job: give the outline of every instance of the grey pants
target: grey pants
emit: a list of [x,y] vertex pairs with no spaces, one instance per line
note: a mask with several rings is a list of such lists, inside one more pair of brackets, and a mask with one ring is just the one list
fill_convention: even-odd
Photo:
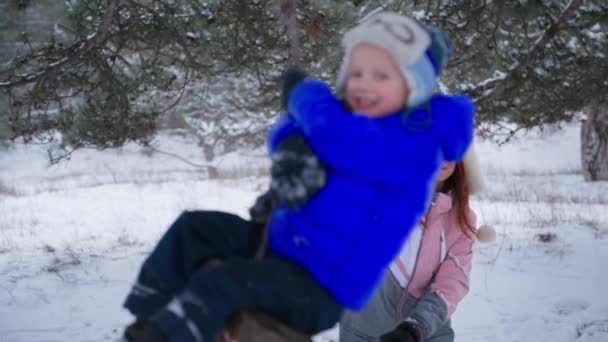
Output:
[[[340,335],[339,342],[378,342],[381,335],[390,331],[399,324],[397,312],[403,289],[388,271],[380,288],[376,290],[374,295],[366,307],[360,311],[355,312],[351,311],[346,311],[341,319],[339,327]],[[427,337],[424,342],[454,342],[454,334],[449,320],[431,336]],[[415,308],[417,301],[414,297],[408,296],[402,306],[402,316],[407,317]]]

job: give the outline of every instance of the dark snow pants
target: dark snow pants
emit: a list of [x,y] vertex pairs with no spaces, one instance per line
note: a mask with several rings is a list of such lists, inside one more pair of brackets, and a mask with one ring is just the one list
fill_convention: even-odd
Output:
[[[211,342],[224,326],[227,318],[241,309],[258,310],[280,320],[293,329],[310,336],[332,327],[339,321],[343,308],[303,268],[287,259],[270,253],[262,260],[255,260],[254,255],[258,245],[263,227],[234,215],[222,212],[206,211],[183,212],[170,227],[142,266],[136,282],[123,305],[140,320],[150,320],[157,324],[172,342]],[[224,262],[218,266],[201,267],[213,259],[220,259]]]

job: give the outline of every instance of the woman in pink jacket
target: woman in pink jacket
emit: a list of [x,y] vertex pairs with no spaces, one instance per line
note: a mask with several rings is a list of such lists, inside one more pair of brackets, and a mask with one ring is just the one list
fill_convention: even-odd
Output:
[[340,323],[340,342],[380,341],[385,342],[454,342],[454,333],[450,324],[450,318],[459,302],[468,293],[472,256],[472,247],[475,239],[492,239],[493,230],[480,231],[475,228],[475,216],[469,205],[469,195],[481,190],[482,184],[475,156],[471,148],[463,160],[457,164],[445,162],[438,176],[437,191],[432,204],[424,219],[412,233],[388,271],[383,282],[365,308],[357,312],[346,311]]

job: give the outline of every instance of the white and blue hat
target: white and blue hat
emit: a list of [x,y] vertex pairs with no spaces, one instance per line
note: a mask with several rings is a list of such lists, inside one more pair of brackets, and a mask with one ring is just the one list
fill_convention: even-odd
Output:
[[407,107],[416,107],[427,101],[435,91],[438,76],[450,57],[452,50],[450,41],[442,31],[424,25],[411,18],[392,12],[382,12],[373,15],[355,27],[347,31],[342,39],[342,43],[345,53],[336,84],[336,88],[339,93],[343,93],[352,51],[358,44],[367,43],[376,45],[386,50],[392,57],[400,69],[410,89],[410,93],[407,103]]

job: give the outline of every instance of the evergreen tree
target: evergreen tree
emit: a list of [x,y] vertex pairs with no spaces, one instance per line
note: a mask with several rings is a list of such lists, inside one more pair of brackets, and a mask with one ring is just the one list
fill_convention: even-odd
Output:
[[[160,125],[181,127],[197,133],[209,159],[218,151],[226,151],[240,147],[261,145],[269,122],[278,112],[280,73],[293,62],[294,54],[290,33],[283,24],[286,18],[279,5],[287,0],[79,0],[65,3],[70,20],[65,26],[61,37],[55,37],[41,46],[25,47],[12,62],[0,67],[0,89],[5,90],[10,101],[9,117],[14,136],[52,140],[61,132],[63,146],[92,146],[100,148],[119,146],[129,141],[148,142]],[[443,80],[446,91],[467,93],[476,99],[478,132],[501,142],[508,141],[517,131],[570,120],[593,100],[608,92],[608,55],[608,4],[602,0],[545,0],[471,1],[467,0],[377,1],[296,0],[297,37],[303,66],[314,76],[332,81],[341,57],[340,39],[343,31],[371,13],[382,9],[398,11],[446,30],[454,42],[455,56],[447,68]]]
[[[159,118],[166,113],[184,112],[183,120],[204,136],[205,143],[225,145],[250,142],[261,144],[260,129],[268,124],[268,116],[258,116],[259,112],[275,115],[278,108],[277,86],[281,72],[290,62],[290,41],[280,20],[281,12],[276,0],[243,1],[219,0],[79,0],[66,3],[70,23],[61,27],[70,41],[51,39],[40,46],[26,49],[0,70],[0,88],[7,92],[9,99],[9,119],[14,136],[46,141],[56,140],[56,131],[62,133],[62,146],[73,148],[88,146],[100,148],[117,147],[131,140],[146,144],[156,131]],[[322,0],[299,3],[297,17],[302,39],[303,62],[316,74],[324,60],[338,54],[325,55],[327,46],[336,46],[337,29],[348,16],[338,5],[328,8]],[[205,129],[212,127],[212,134],[205,134]]]

